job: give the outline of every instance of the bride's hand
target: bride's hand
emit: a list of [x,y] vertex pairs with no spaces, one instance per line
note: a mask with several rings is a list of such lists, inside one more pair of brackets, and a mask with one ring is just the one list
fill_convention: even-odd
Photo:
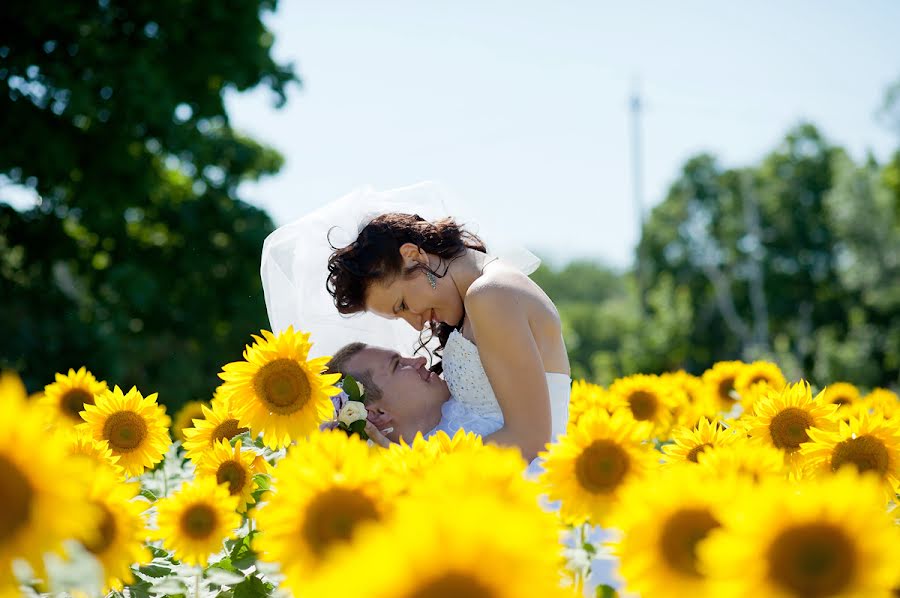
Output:
[[365,428],[365,431],[371,441],[380,446],[386,448],[390,445],[390,440],[370,421],[368,421]]

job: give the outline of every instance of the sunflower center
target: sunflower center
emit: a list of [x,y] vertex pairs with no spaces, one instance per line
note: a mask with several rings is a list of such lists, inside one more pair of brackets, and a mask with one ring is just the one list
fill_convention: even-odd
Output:
[[133,411],[120,411],[109,416],[104,424],[103,435],[113,450],[120,452],[129,452],[139,447],[148,434],[148,428],[143,418]]
[[491,598],[496,595],[494,591],[487,587],[480,581],[467,574],[458,572],[448,572],[440,576],[432,579],[418,587],[406,597],[410,598],[456,598],[460,597],[475,598]]
[[311,390],[308,378],[301,366],[294,360],[283,358],[268,363],[261,368],[254,378],[254,386],[256,393],[265,404],[270,411],[282,415],[288,415],[301,409],[311,399]]
[[712,448],[713,445],[709,443],[704,443],[694,447],[687,453],[686,458],[689,462],[698,463],[698,455],[703,452],[708,448]]
[[734,388],[734,377],[727,377],[720,381],[717,388],[718,394],[721,400],[726,401],[733,401],[734,399],[731,394],[731,393]]
[[73,388],[64,393],[61,398],[60,403],[61,411],[70,418],[79,422],[83,421],[80,413],[83,409],[85,404],[94,405],[94,398],[92,394],[81,388]]
[[238,419],[225,419],[212,432],[210,445],[216,444],[219,440],[226,439],[230,441],[232,438],[244,432],[248,431],[248,428],[242,428],[238,427]]
[[775,446],[790,452],[797,450],[802,443],[810,441],[806,430],[814,424],[813,420],[809,413],[802,409],[794,407],[787,407],[773,417],[769,425],[771,437]]
[[840,406],[852,404],[852,400],[846,397],[840,396],[833,398],[832,403]]
[[247,474],[242,464],[232,460],[229,460],[222,463],[219,467],[216,473],[217,484],[228,482],[229,486],[229,491],[231,495],[235,495],[241,492],[247,480]]
[[582,451],[575,463],[575,472],[577,480],[583,488],[592,493],[610,492],[617,487],[628,472],[630,467],[630,460],[625,450],[618,444],[610,440],[597,440]]
[[889,455],[883,441],[871,435],[864,435],[856,438],[848,439],[837,444],[832,451],[831,465],[832,471],[836,471],[842,466],[849,463],[855,464],[860,473],[874,471],[883,476],[888,471],[889,463]]
[[664,524],[660,537],[660,548],[665,561],[673,568],[683,574],[694,577],[702,576],[697,568],[696,546],[712,530],[720,526],[719,522],[712,516],[708,509],[696,508],[698,509],[681,509],[668,518]]
[[33,490],[28,480],[19,468],[12,462],[0,454],[0,480],[4,480],[0,487],[0,503],[3,507],[0,511],[0,546],[8,542],[19,528],[25,524],[30,518],[34,496]]
[[628,398],[630,408],[635,419],[643,421],[652,419],[656,414],[658,407],[658,400],[655,394],[645,391],[640,390],[631,394]]
[[838,527],[825,523],[809,523],[788,528],[780,533],[771,544],[767,555],[770,575],[775,582],[796,595],[815,598],[839,594],[850,584],[854,576],[857,564],[852,540]]
[[97,529],[97,535],[93,542],[84,542],[85,548],[95,555],[103,554],[112,544],[116,536],[116,524],[114,516],[107,506],[98,502],[94,504],[102,510],[102,516],[100,524]]
[[346,542],[350,540],[353,532],[361,522],[378,520],[380,516],[373,501],[367,496],[356,490],[341,488],[333,488],[319,494],[309,503],[301,532],[308,545],[315,554],[320,557],[336,542]]
[[181,529],[185,534],[195,539],[206,539],[215,531],[218,519],[216,513],[212,507],[206,504],[195,504],[185,509],[180,518]]

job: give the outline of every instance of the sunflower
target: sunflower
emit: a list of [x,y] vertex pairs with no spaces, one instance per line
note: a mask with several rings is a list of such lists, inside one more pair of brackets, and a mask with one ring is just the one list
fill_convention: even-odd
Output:
[[735,390],[736,378],[746,364],[740,361],[719,361],[703,373],[702,379],[709,393],[718,403],[721,410],[728,412],[736,405],[739,398]]
[[828,475],[846,465],[854,465],[861,473],[874,472],[881,481],[888,498],[892,498],[900,489],[900,425],[885,419],[879,414],[871,415],[864,413],[857,417],[851,417],[849,423],[841,421],[837,430],[831,431],[824,431],[813,428],[808,431],[811,442],[801,445],[800,453],[807,458],[806,464],[811,473]]
[[242,444],[239,438],[232,448],[228,440],[222,439],[211,449],[206,452],[197,466],[197,476],[209,476],[215,478],[219,484],[227,482],[230,495],[240,497],[237,510],[241,513],[245,512],[249,506],[255,502],[252,494],[259,486],[254,479],[254,475],[268,473],[269,469],[264,459],[256,459],[257,455],[253,452],[248,450],[242,450]]
[[727,445],[736,441],[738,437],[733,429],[726,429],[721,427],[716,423],[712,423],[704,417],[694,429],[683,427],[676,428],[673,432],[672,436],[674,443],[663,446],[662,450],[666,456],[663,460],[669,462],[686,462],[697,463],[699,454],[706,450]]
[[172,426],[172,433],[174,438],[179,441],[185,442],[184,430],[195,427],[194,419],[203,419],[204,415],[203,408],[206,404],[200,401],[188,401],[179,409],[174,418]]
[[185,440],[183,445],[186,451],[186,455],[196,464],[200,461],[204,453],[212,448],[220,440],[229,440],[249,430],[239,426],[238,417],[228,400],[223,398],[218,399],[214,397],[211,408],[205,405],[201,405],[202,418],[194,420],[194,428],[185,428],[183,432]]
[[766,361],[757,361],[743,365],[735,379],[734,388],[740,399],[744,411],[751,411],[754,403],[760,398],[764,397],[769,389],[779,391],[785,387],[787,382],[781,370],[776,364]]
[[258,509],[256,517],[260,533],[254,540],[254,547],[263,561],[279,563],[289,585],[299,596],[307,593],[297,590],[330,556],[335,548],[349,542],[364,522],[385,520],[391,506],[391,496],[373,451],[360,439],[340,431],[325,431],[313,434],[289,449],[286,457],[277,463],[274,473],[274,491],[267,494],[267,502]]
[[407,495],[410,499],[431,502],[435,497],[458,496],[475,493],[485,493],[510,505],[532,509],[538,503],[539,487],[534,481],[527,480],[523,473],[527,466],[518,449],[511,447],[503,447],[489,444],[470,450],[460,450],[445,453],[410,484]]
[[574,426],[583,414],[598,410],[604,410],[610,413],[619,408],[626,407],[627,403],[621,396],[612,394],[602,387],[584,380],[575,380],[572,384],[568,413],[569,417],[568,422],[569,427]]
[[100,514],[86,499],[90,477],[90,469],[85,460],[70,458],[64,438],[46,430],[46,416],[42,409],[26,402],[25,390],[16,374],[4,373],[0,375],[0,480],[0,554],[0,591],[16,586],[11,570],[13,559],[24,559],[37,569],[41,569],[44,552],[59,552],[63,540],[82,536],[96,525]]
[[825,404],[821,399],[822,393],[813,398],[809,384],[803,381],[785,387],[782,391],[768,390],[766,398],[758,400],[754,406],[754,415],[747,418],[746,423],[749,434],[755,440],[779,449],[784,452],[786,462],[795,474],[801,470],[801,455],[799,451],[801,444],[809,441],[808,430],[813,427],[831,431],[837,426],[837,420],[833,417],[837,406]]
[[124,584],[132,583],[133,579],[131,568],[132,564],[147,564],[153,557],[145,544],[146,532],[146,518],[145,514],[148,504],[134,500],[140,491],[140,484],[136,482],[124,482],[109,468],[97,468],[94,473],[88,497],[89,501],[101,511],[101,517],[98,525],[91,534],[82,538],[83,545],[103,565],[106,593],[110,589],[121,590]]
[[184,485],[173,494],[156,502],[158,530],[151,532],[153,539],[162,540],[164,546],[174,553],[175,558],[189,565],[206,566],[209,556],[221,550],[224,540],[234,537],[235,530],[241,525],[241,517],[236,512],[240,497],[230,495],[227,484],[218,484],[214,477],[197,477],[192,483]]
[[722,527],[710,533],[710,537],[698,546],[702,569],[715,579],[719,595],[741,598],[762,596],[777,598],[840,596],[850,598],[888,597],[893,584],[897,582],[897,555],[900,551],[900,539],[891,519],[884,509],[881,490],[875,476],[859,474],[851,468],[844,468],[834,476],[788,486],[786,481],[768,481],[742,497],[737,504],[722,505],[718,512]]
[[664,436],[668,433],[671,426],[673,415],[673,410],[679,405],[672,385],[665,382],[655,375],[636,374],[628,377],[618,379],[609,387],[609,392],[619,397],[625,401],[634,419],[638,421],[646,421],[651,423],[653,427],[653,433],[657,436]]
[[785,464],[784,453],[772,446],[749,442],[742,439],[730,444],[709,449],[702,452],[697,456],[698,465],[703,469],[720,478],[730,478],[735,477],[749,480],[755,484],[770,478],[785,478],[787,474],[787,469]]
[[604,524],[622,486],[632,478],[641,476],[656,465],[655,451],[642,442],[649,436],[651,423],[635,421],[628,409],[621,409],[610,415],[603,411],[587,414],[571,429],[555,443],[548,446],[548,451],[539,454],[544,460],[544,471],[540,477],[550,500],[562,500],[561,515],[566,522],[576,524],[590,521],[598,526]]
[[892,419],[900,417],[900,396],[890,390],[882,388],[875,388],[867,395],[862,399],[862,403],[869,406],[873,412],[882,414],[885,419]]
[[853,405],[859,401],[861,396],[858,388],[852,384],[847,382],[835,382],[825,387],[823,399],[825,402],[835,404],[841,407]]
[[560,587],[559,572],[560,560],[556,526],[534,505],[531,510],[509,509],[504,502],[480,493],[474,496],[446,496],[427,502],[408,500],[399,503],[394,517],[384,524],[368,524],[346,545],[339,548],[307,585],[289,578],[297,595],[314,596],[352,595],[367,598],[465,597],[469,598],[574,597],[574,593]]
[[168,432],[170,419],[156,401],[157,393],[144,397],[134,386],[126,395],[116,385],[112,391],[107,390],[97,396],[95,405],[86,404],[82,415],[95,440],[105,440],[113,454],[121,458],[118,463],[125,469],[127,476],[137,476],[161,461],[171,442]]
[[698,569],[697,546],[713,530],[721,526],[716,511],[720,504],[730,504],[740,489],[738,485],[717,483],[701,470],[681,464],[666,468],[651,478],[631,482],[623,489],[615,517],[615,525],[622,533],[619,540],[611,544],[612,552],[619,557],[619,572],[624,579],[626,590],[642,596],[713,596],[704,574]]
[[81,367],[77,372],[73,369],[69,369],[67,375],[56,373],[54,382],[45,386],[44,395],[39,401],[54,422],[71,426],[83,423],[80,413],[84,410],[84,405],[93,405],[95,401],[95,395],[105,392],[107,388],[106,382],[97,380],[92,373]]
[[331,418],[334,410],[330,397],[341,392],[334,384],[340,379],[340,374],[324,374],[329,357],[308,360],[310,346],[309,333],[294,332],[291,327],[277,336],[266,330],[261,331],[263,339],[254,335],[255,343],[244,350],[244,361],[227,364],[219,375],[225,382],[220,392],[231,401],[233,409],[238,413],[240,425],[250,428],[254,436],[262,432],[264,443],[271,448],[285,447],[294,439],[300,438],[316,430],[319,424]]
[[120,456],[113,454],[106,440],[96,440],[86,426],[76,426],[70,430],[66,436],[70,455],[85,457],[93,465],[106,467],[119,477],[124,477],[125,473],[124,468],[119,464]]
[[675,372],[665,373],[659,376],[664,381],[680,389],[684,401],[675,408],[675,417],[678,425],[690,427],[695,427],[703,417],[713,420],[718,412],[718,402],[714,399],[701,378],[692,375],[682,370]]

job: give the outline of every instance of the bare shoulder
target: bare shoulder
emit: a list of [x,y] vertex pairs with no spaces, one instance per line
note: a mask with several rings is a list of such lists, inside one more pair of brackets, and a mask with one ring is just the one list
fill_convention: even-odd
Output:
[[477,317],[478,311],[495,317],[499,311],[509,315],[519,313],[531,317],[537,312],[552,312],[555,316],[556,310],[552,302],[539,286],[520,270],[501,264],[496,264],[489,268],[471,284],[464,299],[467,311]]

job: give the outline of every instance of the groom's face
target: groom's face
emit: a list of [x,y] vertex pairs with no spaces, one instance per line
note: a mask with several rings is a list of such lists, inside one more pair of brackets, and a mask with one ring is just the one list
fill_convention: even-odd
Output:
[[368,371],[374,384],[382,390],[382,398],[373,403],[376,408],[383,409],[397,422],[415,422],[437,413],[439,418],[441,405],[449,399],[450,394],[446,382],[437,375],[426,368],[426,361],[424,357],[409,358],[387,349],[369,346],[356,353],[346,363],[346,371],[351,372]]

